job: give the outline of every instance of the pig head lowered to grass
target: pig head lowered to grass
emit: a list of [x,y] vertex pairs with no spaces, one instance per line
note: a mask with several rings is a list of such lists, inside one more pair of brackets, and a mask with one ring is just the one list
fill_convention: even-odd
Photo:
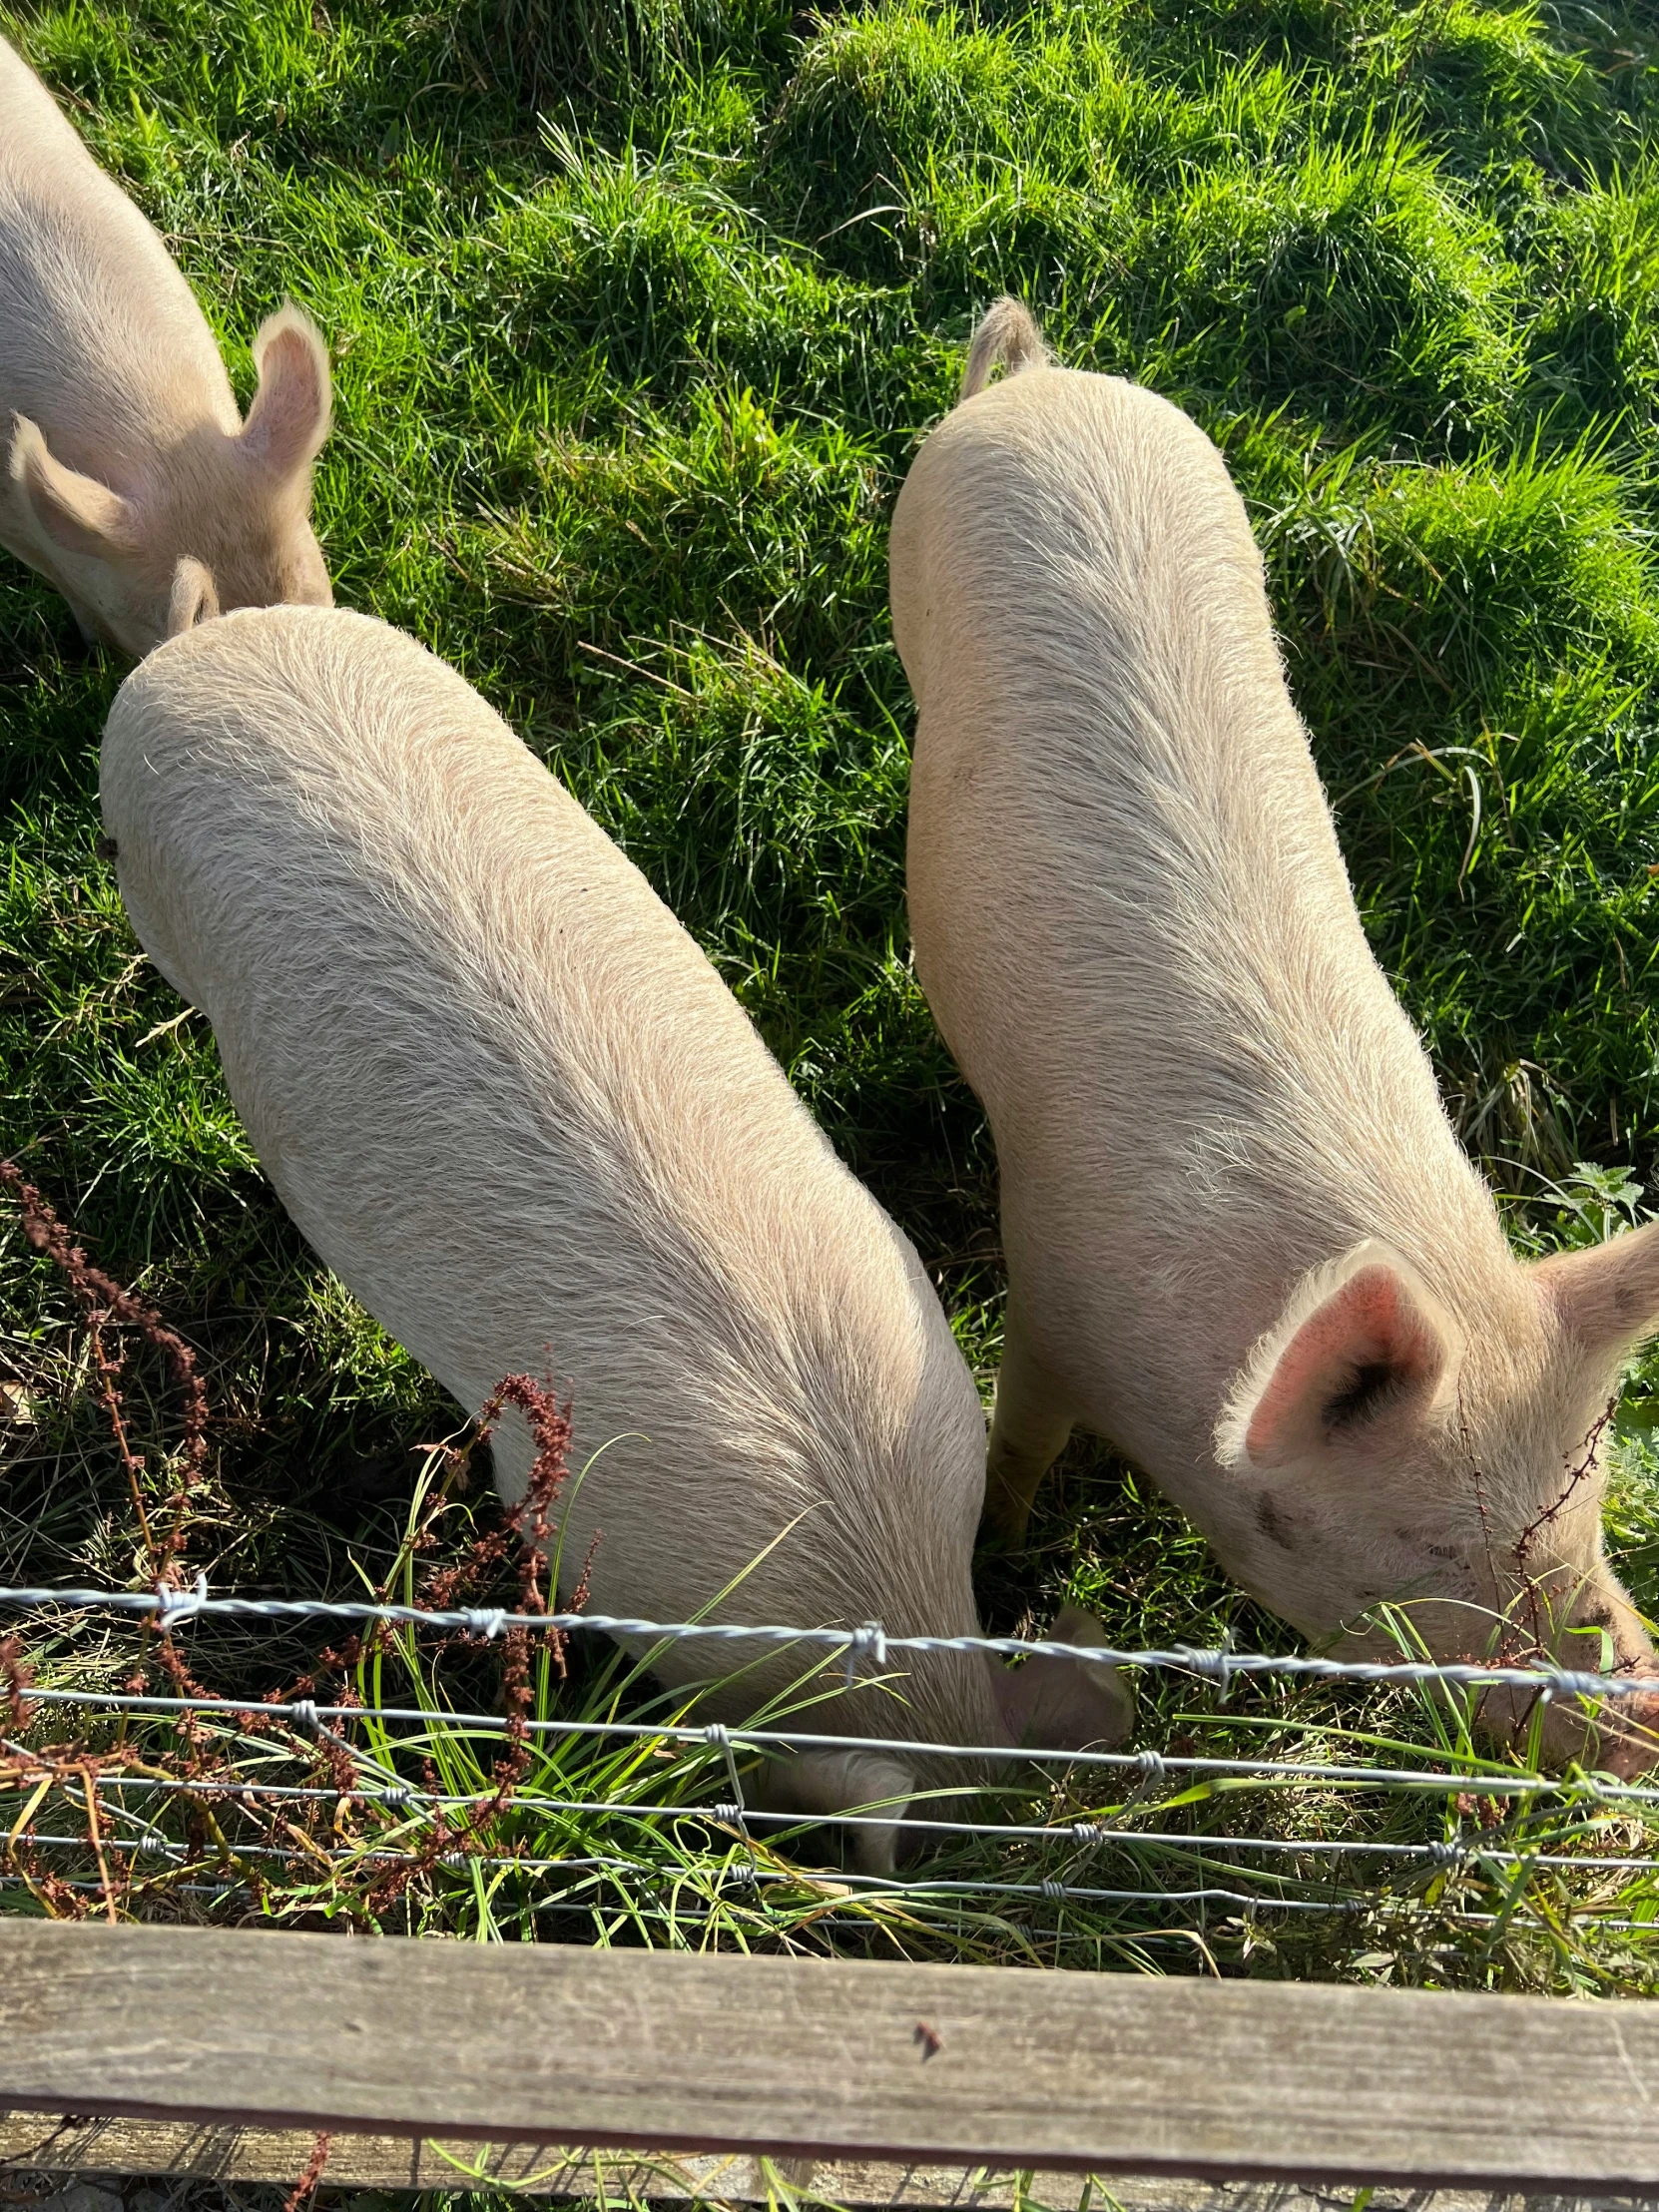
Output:
[[[573,1389],[578,1464],[606,1445],[562,1507],[567,1581],[601,1530],[590,1573],[595,1611],[683,1621],[738,1583],[712,1617],[816,1627],[879,1619],[890,1634],[976,1634],[969,1556],[983,1489],[984,1424],[972,1382],[911,1246],[838,1161],[715,970],[629,861],[461,678],[397,631],[355,614],[288,609],[240,613],[172,640],[127,680],[103,745],[102,801],[129,915],[157,966],[213,1023],[231,1092],[281,1201],[317,1251],[381,1323],[474,1409],[508,1372],[551,1370]],[[827,1733],[1073,1747],[1124,1733],[1128,1695],[1107,1670],[1053,1659],[1010,1670],[975,1653],[896,1660],[903,1696],[870,1684],[818,1704],[793,1725]],[[776,1781],[780,1806],[825,1814],[975,1778],[955,1762],[828,1751],[800,1758]],[[710,1710],[746,1719],[811,1665],[811,1650],[675,1642],[657,1665],[673,1685],[747,1669]],[[509,1412],[494,1445],[503,1490],[522,1495],[532,1452],[527,1428]],[[895,1837],[882,1822],[858,1832],[866,1867],[891,1865]],[[1086,1616],[1071,1616],[1056,1634],[1097,1643]]]
[[[987,1528],[1017,1543],[1040,1478],[1077,1423],[1111,1439],[1201,1525],[1230,1574],[1310,1637],[1326,1640],[1383,1600],[1410,1601],[1417,1630],[1441,1659],[1556,1653],[1567,1666],[1650,1671],[1648,1638],[1601,1552],[1602,1438],[1624,1358],[1659,1318],[1659,1228],[1529,1268],[1511,1257],[1489,1191],[1454,1140],[1423,1050],[1367,945],[1304,729],[1288,696],[1247,514],[1211,441],[1152,391],[1051,366],[1025,309],[1004,299],[978,332],[960,405],[923,443],[891,529],[894,634],[918,704],[907,878],[918,974],[945,1037],[987,1111],[998,1146],[1010,1309],[990,1446]],[[1548,1714],[1549,1750],[1631,1768],[1652,1762],[1653,1699],[1608,1700],[1592,1744],[1575,1710]],[[1513,1728],[1530,1706],[1523,1692],[1487,1695],[1487,1723]],[[1011,373],[981,390],[997,357]]]
[[290,600],[329,605],[332,591],[309,520],[312,463],[327,433],[331,393],[326,351],[308,319],[290,305],[266,320],[254,341],[260,387],[244,425],[220,353],[190,287],[152,226],[92,159],[35,74],[0,39],[0,543],[49,578],[69,601],[83,629],[141,657],[163,637],[223,608]]

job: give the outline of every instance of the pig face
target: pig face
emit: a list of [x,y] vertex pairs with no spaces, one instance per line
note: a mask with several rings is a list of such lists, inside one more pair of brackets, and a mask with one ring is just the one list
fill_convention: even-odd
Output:
[[[1512,1269],[1473,1309],[1454,1314],[1400,1255],[1371,1240],[1304,1282],[1237,1382],[1216,1431],[1217,1456],[1229,1475],[1211,1532],[1228,1570],[1312,1639],[1354,1656],[1399,1657],[1396,1647],[1365,1618],[1383,1600],[1400,1605],[1431,1655],[1445,1661],[1497,1660],[1646,1675],[1658,1666],[1645,1629],[1603,1555],[1600,1524],[1606,1441],[1623,1359],[1659,1316],[1659,1225],[1584,1252]],[[1659,1759],[1659,1672],[1654,1693],[1606,1701],[1593,1727],[1569,1704],[1547,1707],[1543,1734],[1547,1751],[1630,1774]],[[1481,1718],[1494,1732],[1515,1736],[1529,1725],[1537,1700],[1528,1690],[1487,1692]]]
[[14,416],[10,467],[13,485],[32,522],[41,566],[63,590],[85,631],[140,659],[165,638],[225,610],[281,603],[333,604],[329,578],[309,520],[311,468],[329,427],[331,392],[326,349],[308,318],[290,305],[266,320],[254,343],[259,388],[240,435],[229,435],[215,423],[196,423],[156,464],[151,481],[128,496],[59,462],[36,423]]

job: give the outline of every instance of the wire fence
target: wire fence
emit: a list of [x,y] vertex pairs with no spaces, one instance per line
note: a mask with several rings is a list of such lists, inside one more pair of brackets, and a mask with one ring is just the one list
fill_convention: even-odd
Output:
[[943,1653],[1080,1661],[1101,1667],[1174,1668],[1200,1675],[1225,1689],[1234,1678],[1267,1675],[1369,1684],[1395,1683],[1465,1688],[1523,1687],[1547,1698],[1566,1695],[1596,1700],[1652,1697],[1654,1677],[1548,1666],[1420,1661],[1344,1661],[1313,1654],[1272,1654],[1186,1648],[1127,1650],[1011,1637],[890,1635],[874,1621],[851,1629],[699,1621],[670,1623],[587,1612],[514,1612],[504,1608],[437,1609],[359,1600],[294,1600],[209,1595],[204,1575],[191,1590],[162,1587],[146,1592],[0,1588],[0,1605],[21,1608],[100,1606],[152,1617],[162,1629],[202,1614],[251,1619],[405,1624],[492,1639],[511,1629],[559,1633],[592,1629],[617,1638],[825,1647],[845,1657],[850,1675],[861,1661],[881,1670],[890,1654]]
[[[1434,1663],[1396,1616],[1397,1658],[1168,1646],[1116,1650],[1021,1638],[904,1636],[874,1621],[848,1627],[605,1616],[588,1609],[586,1567],[556,1596],[546,1582],[570,1470],[570,1408],[528,1376],[507,1376],[466,1438],[428,1447],[401,1536],[359,1595],[278,1596],[212,1587],[189,1556],[210,1527],[211,1409],[194,1352],[153,1310],[95,1268],[39,1192],[0,1161],[28,1242],[70,1287],[85,1329],[79,1387],[100,1404],[125,1498],[97,1554],[135,1556],[132,1586],[0,1586],[0,1908],[60,1915],[246,1917],[487,1936],[587,1931],[596,1940],[900,1949],[904,1954],[1090,1964],[1243,1966],[1276,1951],[1290,1970],[1659,1991],[1659,1785],[1581,1769],[1540,1772],[1541,1719],[1552,1703],[1582,1703],[1628,1734],[1652,1682],[1546,1664],[1544,1643],[1500,1640],[1498,1665]],[[1120,1669],[1142,1687],[1133,1745],[1063,1752],[917,1738],[904,1699],[911,1662],[940,1652]],[[903,1851],[888,1865],[894,1803],[853,1805],[829,1825],[779,1810],[766,1780],[789,1756],[813,1750],[925,1762],[926,1785],[903,1805]],[[528,1419],[536,1453],[525,1497],[505,1511],[463,1504],[470,1456],[508,1401]],[[696,1646],[724,1694],[665,1691],[652,1665],[673,1644]],[[1532,1716],[1519,1753],[1499,1754],[1478,1735],[1479,1706],[1495,1691]],[[836,1731],[836,1701],[855,1687],[890,1696],[890,1733]],[[746,1660],[794,1678],[734,1721]],[[133,1362],[148,1360],[159,1386],[135,1390]]]
[[[0,1740],[1,1883],[49,1911],[133,1913],[185,1898],[212,1910],[406,1912],[458,1884],[533,1921],[562,1914],[691,1938],[713,1922],[756,1934],[995,1933],[1111,1945],[1269,1943],[1276,1926],[1360,1926],[1371,1942],[1443,1934],[1458,1945],[1516,1938],[1641,1941],[1659,1930],[1659,1854],[1645,1847],[1659,1788],[1578,1769],[1552,1776],[1491,1756],[1473,1735],[1474,1704],[1498,1683],[1548,1699],[1619,1700],[1633,1684],[1564,1667],[1441,1665],[1189,1648],[1111,1650],[1039,1640],[889,1636],[876,1624],[838,1629],[212,1593],[203,1577],[191,1589],[0,1588],[11,1729]],[[1117,1667],[1224,1704],[1243,1685],[1318,1685],[1411,1699],[1418,1721],[1435,1716],[1433,1753],[1371,1730],[1358,1757],[1298,1755],[1294,1723],[1263,1757],[1198,1749],[1189,1733],[1156,1747],[1064,1752],[837,1732],[787,1713],[744,1727],[651,1708],[650,1660],[675,1641],[729,1648],[788,1645],[803,1654],[802,1704],[814,1721],[854,1681],[902,1687],[907,1654],[943,1650]],[[884,1875],[837,1864],[836,1838],[890,1829],[892,1805],[852,1807],[829,1828],[759,1802],[767,1761],[812,1749],[960,1762],[962,1783],[935,1788],[904,1807],[905,1859]],[[180,1635],[212,1623],[353,1632],[336,1695],[217,1696],[191,1676]],[[167,1659],[165,1689],[72,1686],[42,1678],[125,1628]],[[517,1654],[518,1695],[497,1712],[448,1701],[423,1654],[460,1651],[475,1664],[493,1645]],[[594,1684],[572,1690],[566,1650],[621,1637],[647,1649],[641,1660],[600,1662]],[[985,1767],[1035,1771],[986,1786]],[[25,1643],[58,1659],[27,1665]],[[394,1672],[414,1694],[387,1696]]]

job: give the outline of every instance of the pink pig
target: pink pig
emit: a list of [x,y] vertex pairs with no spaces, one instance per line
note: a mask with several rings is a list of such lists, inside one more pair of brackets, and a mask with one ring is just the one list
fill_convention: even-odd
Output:
[[241,419],[219,349],[189,285],[149,222],[90,156],[37,77],[0,39],[0,544],[48,577],[69,601],[83,630],[140,657],[166,636],[222,609],[286,601],[331,604],[330,584],[309,519],[312,464],[330,425],[330,382],[326,349],[308,319],[291,305],[267,318],[253,344],[260,382],[246,423]]
[[[1053,366],[1025,309],[1001,300],[976,335],[960,405],[926,440],[902,489],[890,540],[894,634],[919,707],[907,876],[918,973],[942,1031],[990,1117],[998,1148],[1010,1305],[989,1452],[987,1526],[1018,1543],[1040,1478],[1077,1424],[1110,1439],[1195,1520],[1232,1576],[1311,1638],[1351,1654],[1397,1655],[1366,1617],[1382,1601],[1401,1601],[1431,1652],[1443,1659],[1556,1655],[1568,1666],[1649,1673],[1654,1651],[1602,1550],[1603,1448],[1623,1362],[1659,1322],[1659,1226],[1529,1267],[1512,1256],[1488,1188],[1454,1140],[1425,1053],[1367,944],[1305,731],[1289,698],[1248,517],[1216,448],[1185,415],[1146,388]],[[1549,1709],[1548,1748],[1630,1771],[1651,1764],[1659,1698],[1608,1699],[1589,1746],[1580,1709]],[[1531,1693],[1489,1693],[1484,1719],[1510,1730],[1532,1709]]]

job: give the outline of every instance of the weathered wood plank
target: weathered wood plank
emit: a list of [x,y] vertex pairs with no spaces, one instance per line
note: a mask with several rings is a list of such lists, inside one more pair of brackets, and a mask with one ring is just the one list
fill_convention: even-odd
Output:
[[288,1934],[0,1922],[0,2107],[375,2135],[852,2160],[1589,2193],[1659,2192],[1659,2007],[1018,1970],[339,1938]]
[[[329,2188],[419,2189],[496,2186],[517,2194],[668,2201],[766,2202],[780,2177],[792,2191],[845,2206],[963,2207],[963,2212],[998,2212],[1034,2197],[1052,2212],[1076,2212],[1090,2186],[1086,2176],[1055,2172],[1018,2177],[985,2169],[791,2159],[773,2162],[742,2153],[692,2154],[568,2153],[536,2144],[435,2143],[385,2136],[339,2136],[332,2140],[324,2175]],[[304,2170],[315,2143],[311,2134],[261,2129],[208,2128],[188,2123],[0,2114],[0,2171],[130,2177],[161,2175],[292,2185]],[[1233,2212],[1213,2184],[1172,2181],[1155,2184],[1159,2212]],[[1124,2182],[1115,2191],[1125,2212],[1143,2212],[1134,2184]],[[1435,2212],[1488,2212],[1482,2198],[1437,2206]]]
[[[1075,2212],[1100,2189],[1084,2175],[1051,2171],[1016,2175],[984,2168],[802,2159],[767,2160],[742,2153],[648,2155],[601,2151],[574,2155],[540,2145],[414,2142],[384,2135],[334,2137],[325,2170],[326,2186],[390,2190],[496,2186],[520,2194],[670,2202],[765,2203],[781,2179],[792,2193],[843,2206],[961,2207],[961,2212],[999,2212],[1034,2201],[1051,2212]],[[92,2120],[0,2113],[0,2172],[121,2178],[160,2175],[292,2186],[305,2168],[315,2143],[311,2134],[125,2119]],[[1321,2212],[1315,2202],[1277,2184],[1238,2187],[1174,2179],[1144,2183],[1115,2177],[1113,2191],[1124,2212],[1265,2212],[1270,2195],[1274,2212]],[[1436,2199],[1431,2212],[1492,2212],[1487,2196]],[[1369,2212],[1394,2212],[1378,2196]]]
[[[1113,2212],[1101,2203],[1103,2184],[1079,2173],[801,2159],[769,2161],[743,2154],[646,2155],[601,2151],[571,2156],[536,2145],[416,2142],[392,2137],[340,2136],[331,2145],[324,2186],[378,2191],[491,2186],[520,2195],[718,2205],[776,2202],[780,2178],[796,2198],[836,2207],[915,2207],[920,2212]],[[84,2178],[103,2182],[112,2212],[153,2176],[292,2185],[304,2170],[315,2138],[303,2133],[125,2119],[91,2120],[0,2112],[0,2177]],[[1113,2176],[1108,2189],[1120,2212],[1349,2212],[1353,2190],[1315,2191],[1277,2182],[1218,2182]],[[1377,2190],[1367,2212],[1627,2212],[1642,2200],[1629,2197],[1495,2196],[1490,2193]],[[85,2212],[86,2196],[69,2189],[60,2200]],[[36,2212],[56,2212],[48,2197]]]

